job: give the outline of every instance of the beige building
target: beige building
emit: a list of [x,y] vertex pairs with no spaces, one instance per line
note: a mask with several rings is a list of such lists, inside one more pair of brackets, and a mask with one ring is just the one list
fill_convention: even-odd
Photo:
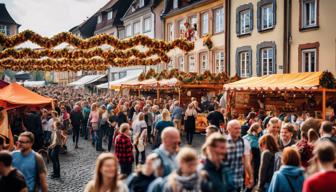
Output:
[[336,16],[334,9],[336,6],[336,1],[332,0],[261,0],[256,1],[248,0],[229,0],[227,3],[229,8],[226,21],[230,23],[230,34],[227,38],[227,45],[231,48],[226,51],[229,56],[227,59],[230,64],[230,76],[237,74],[243,77],[259,76],[277,73],[285,73],[308,72],[328,70],[334,72],[336,69],[336,28],[333,21]]
[[291,10],[292,15],[291,28],[290,51],[290,72],[322,71],[327,70],[335,73],[336,69],[336,28],[335,24],[336,12],[335,10],[336,6],[336,0],[301,0],[299,1],[292,1]]
[[[178,49],[173,50],[168,54],[172,57],[172,61],[164,68],[170,69],[177,68],[182,71],[195,72],[202,73],[207,70],[214,72],[219,72],[226,71],[224,56],[225,54],[225,37],[224,28],[225,30],[224,21],[224,0],[202,0],[190,2],[184,1],[166,0],[163,15],[165,26],[164,25],[165,33],[165,41],[171,41],[178,38],[183,37],[195,42],[195,49],[187,54]],[[213,44],[211,48],[204,45],[202,38],[208,34]]]
[[284,5],[283,0],[262,0],[258,1],[244,0],[232,0],[230,7],[230,21],[231,25],[230,32],[230,72],[231,76],[237,74],[242,77],[247,77],[265,75],[276,73],[283,73],[283,67],[284,31]]

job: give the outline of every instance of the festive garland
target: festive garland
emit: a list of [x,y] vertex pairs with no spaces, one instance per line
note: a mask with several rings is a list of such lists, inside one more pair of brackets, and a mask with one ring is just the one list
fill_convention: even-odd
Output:
[[212,74],[210,71],[206,71],[202,74],[194,73],[190,72],[190,73],[185,72],[175,69],[168,71],[169,70],[164,70],[158,73],[155,70],[151,69],[146,72],[141,73],[139,77],[138,78],[139,82],[147,79],[155,78],[157,80],[176,78],[184,83],[222,83],[226,83],[236,81],[240,79],[238,75],[237,75],[233,77],[229,78],[228,75],[224,72],[216,74]]
[[44,48],[52,48],[64,42],[69,44],[80,49],[87,49],[92,48],[106,44],[111,46],[115,48],[124,50],[135,46],[142,45],[147,47],[156,49],[160,49],[166,52],[177,47],[186,52],[193,50],[194,46],[194,43],[181,39],[177,39],[171,42],[164,42],[166,41],[152,39],[146,36],[140,35],[124,40],[120,40],[112,35],[102,34],[86,39],[82,39],[77,37],[71,33],[67,32],[62,32],[50,38],[44,37],[30,30],[26,30],[14,36],[8,37],[0,33],[0,44],[6,48],[10,48],[16,46],[29,40],[30,41],[39,45]]
[[30,71],[34,70],[47,71],[72,71],[89,70],[93,70],[100,71],[107,70],[110,65],[121,67],[141,65],[155,65],[162,62],[161,59],[150,59],[146,60],[140,59],[122,59],[118,58],[110,60],[96,58],[86,59],[26,59],[14,59],[9,58],[0,60],[0,68],[13,70],[14,71]]
[[129,58],[133,56],[137,58],[142,59],[147,58],[153,55],[158,55],[163,62],[168,63],[170,59],[164,52],[159,49],[150,49],[145,52],[142,52],[137,49],[131,49],[124,51],[116,50],[110,51],[112,50],[105,51],[102,49],[98,48],[91,50],[71,50],[67,49],[55,50],[49,49],[39,50],[35,50],[27,48],[21,50],[17,50],[12,48],[0,52],[0,59],[11,57],[18,59],[28,58],[38,59],[43,57],[56,58],[63,58],[74,59],[85,58],[87,59],[98,56],[102,58],[110,60],[117,58],[125,59]]
[[319,81],[319,83],[322,87],[331,89],[334,88],[335,88],[335,81],[336,81],[333,74],[332,73],[328,71],[324,71],[320,76]]
[[213,47],[213,43],[211,39],[211,35],[208,34],[202,38],[203,44],[205,47],[206,45],[209,50]]

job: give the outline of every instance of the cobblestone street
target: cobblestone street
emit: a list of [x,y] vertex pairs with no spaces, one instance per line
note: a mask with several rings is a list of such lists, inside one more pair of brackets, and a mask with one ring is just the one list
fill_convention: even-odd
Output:
[[[51,179],[50,176],[52,173],[52,163],[47,164],[48,172],[48,176],[47,178],[50,192],[83,192],[84,188],[87,183],[93,176],[95,164],[95,159],[101,152],[96,152],[94,147],[92,147],[91,142],[83,140],[84,139],[80,138],[79,145],[80,149],[74,149],[71,137],[69,137],[68,146],[68,153],[64,155],[60,154],[61,174],[61,179]],[[204,141],[204,135],[195,134],[193,143],[193,147],[197,148],[199,151]],[[147,155],[151,151],[148,146]],[[104,142],[104,149],[107,149],[107,146]],[[181,140],[184,141],[184,138]]]

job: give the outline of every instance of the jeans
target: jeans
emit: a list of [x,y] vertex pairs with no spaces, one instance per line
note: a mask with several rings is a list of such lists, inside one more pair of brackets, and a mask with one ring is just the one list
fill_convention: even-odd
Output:
[[141,156],[140,164],[144,164],[145,162],[146,157],[145,154],[145,150],[141,152],[138,150],[136,146],[135,147],[136,151],[135,159],[135,163],[137,166],[139,162],[139,158],[140,154]]
[[52,132],[50,131],[44,131],[44,143],[47,147],[50,143],[51,141],[51,136]]
[[186,130],[186,139],[188,144],[191,145],[192,143],[193,138],[195,130],[193,129],[189,129],[191,130]]
[[73,141],[77,146],[78,143],[80,130],[80,126],[78,125],[73,125]]
[[52,162],[53,164],[53,175],[56,176],[60,176],[60,171],[59,154],[61,146],[60,145],[56,145],[52,150],[51,148],[50,155],[49,153]]
[[152,126],[147,126],[147,139],[148,143],[151,143],[151,136]]
[[132,163],[120,163],[120,167],[121,171],[120,172],[125,175],[127,176],[131,174],[132,172]]
[[102,149],[102,138],[103,134],[102,136],[103,133],[101,129],[96,130],[98,131],[94,131],[95,133],[95,137],[96,137],[95,141],[96,151],[101,151]]
[[114,128],[108,128],[113,130],[109,130],[108,137],[108,151],[110,152],[112,147],[113,141],[114,132]]

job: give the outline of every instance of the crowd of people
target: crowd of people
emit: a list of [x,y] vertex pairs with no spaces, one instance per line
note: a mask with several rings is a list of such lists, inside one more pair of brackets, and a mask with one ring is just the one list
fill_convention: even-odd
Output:
[[[54,108],[23,108],[10,111],[9,119],[16,142],[14,148],[9,148],[4,139],[0,139],[0,189],[7,191],[48,191],[47,180],[47,171],[41,153],[46,150],[53,164],[51,178],[56,179],[61,177],[59,154],[67,152],[71,137],[75,151],[80,147],[79,138],[91,142],[96,151],[102,152],[97,158],[94,178],[85,187],[85,191],[90,192],[106,191],[163,192],[250,191],[270,191],[291,192],[336,191],[336,187],[332,184],[336,181],[336,129],[332,122],[313,119],[308,113],[276,115],[273,111],[266,115],[263,111],[255,112],[253,108],[244,120],[233,114],[228,117],[223,107],[223,101],[215,97],[208,99],[203,96],[200,103],[194,97],[185,105],[170,97],[159,99],[134,96],[126,97],[110,94],[95,94],[82,89],[75,90],[64,87],[45,87],[34,91],[55,99]],[[206,112],[209,125],[206,129],[204,144],[200,150],[193,148],[193,137],[195,133],[197,113]],[[103,148],[105,142],[108,149]]]

